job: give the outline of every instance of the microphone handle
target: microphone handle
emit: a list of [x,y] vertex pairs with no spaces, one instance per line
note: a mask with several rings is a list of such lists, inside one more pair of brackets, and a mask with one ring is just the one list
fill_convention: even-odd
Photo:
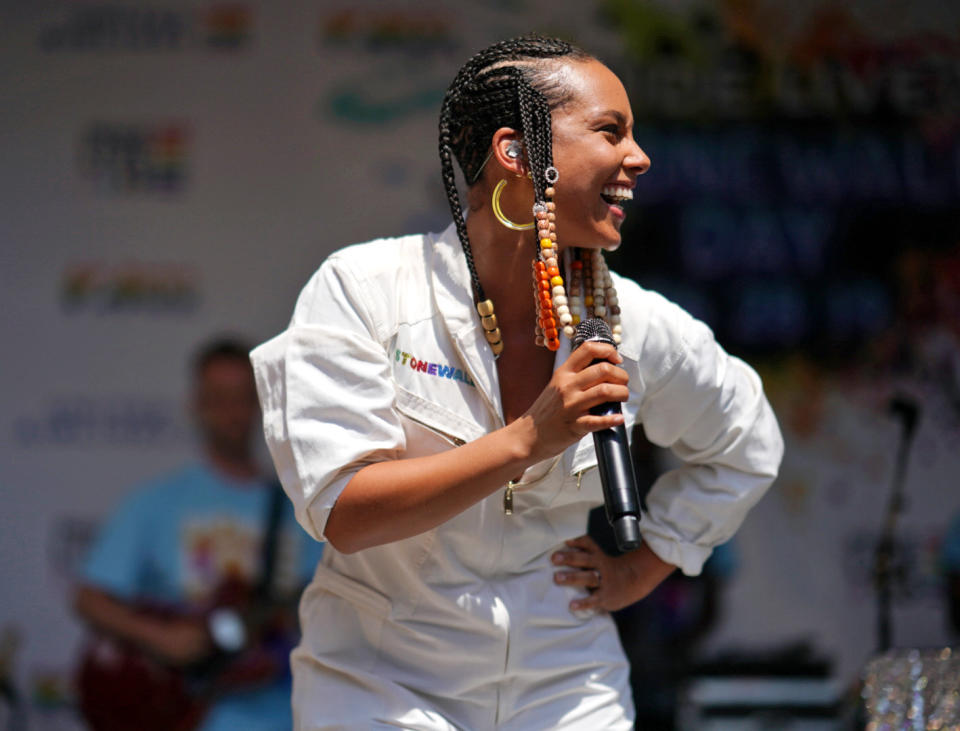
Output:
[[[618,549],[625,552],[638,548],[642,542],[639,529],[639,517],[641,513],[638,494],[625,427],[618,426],[593,432],[607,519],[613,530]],[[621,412],[618,402],[603,403],[591,410],[591,414],[602,415]]]
[[627,447],[626,434],[623,425],[593,433],[604,499],[606,515],[615,537],[619,550],[625,552],[638,548],[641,543],[639,524],[640,509],[637,490]]
[[[604,499],[606,516],[613,532],[618,549],[624,553],[638,548],[642,542],[639,528],[641,508],[625,426],[618,426],[593,432],[594,442]],[[596,415],[622,414],[620,402],[605,402],[591,408],[589,413]],[[591,365],[604,361],[595,359]],[[609,343],[615,346],[612,340],[604,339]],[[605,329],[606,324],[601,322]]]

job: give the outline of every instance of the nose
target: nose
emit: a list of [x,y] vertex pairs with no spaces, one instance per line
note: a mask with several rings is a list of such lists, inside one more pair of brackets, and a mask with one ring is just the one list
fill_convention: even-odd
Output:
[[651,163],[650,159],[631,135],[628,140],[628,150],[623,165],[634,174],[641,175],[645,173],[649,170]]

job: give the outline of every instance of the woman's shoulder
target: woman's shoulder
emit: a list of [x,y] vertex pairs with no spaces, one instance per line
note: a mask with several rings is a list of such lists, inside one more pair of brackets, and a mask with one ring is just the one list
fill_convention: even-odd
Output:
[[366,242],[350,244],[332,252],[319,267],[318,274],[326,269],[341,270],[346,269],[359,276],[374,277],[384,272],[395,272],[398,268],[422,258],[425,244],[431,234],[411,234],[401,236],[377,238]]
[[402,236],[382,238],[346,246],[331,253],[313,274],[301,291],[294,310],[293,323],[298,324],[326,321],[341,309],[345,315],[352,313],[359,314],[369,326],[378,332],[382,330],[398,291],[423,291],[426,279],[428,252],[433,234],[414,234]]
[[690,314],[682,307],[655,290],[646,288],[630,278],[612,273],[621,310],[623,341],[620,350],[625,356],[647,361],[658,353],[668,362],[675,360],[692,343],[714,336],[707,325]]
[[622,303],[633,306],[643,306],[649,308],[658,313],[670,312],[676,309],[683,309],[660,293],[654,290],[643,286],[633,279],[611,271],[618,297]]
[[339,287],[363,286],[385,278],[395,278],[399,272],[422,267],[425,246],[431,234],[412,234],[401,236],[380,238],[365,242],[347,245],[330,253],[313,273],[304,289],[303,293],[308,295],[315,290],[328,288],[335,283]]

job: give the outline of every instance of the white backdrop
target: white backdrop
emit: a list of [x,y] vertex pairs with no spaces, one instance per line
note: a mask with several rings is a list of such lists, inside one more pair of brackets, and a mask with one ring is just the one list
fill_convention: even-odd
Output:
[[[2,425],[0,432],[0,627],[16,628],[24,640],[16,662],[18,682],[29,694],[57,698],[81,633],[69,609],[70,573],[92,528],[130,487],[191,455],[190,427],[185,418],[186,359],[197,342],[226,330],[259,342],[284,328],[299,288],[332,249],[374,236],[443,227],[449,216],[439,179],[435,132],[439,97],[458,66],[476,49],[497,38],[534,28],[575,38],[608,59],[620,54],[616,30],[597,22],[594,4],[578,2],[473,3],[249,2],[229,6],[203,2],[96,3],[77,1],[58,3],[7,2],[0,6],[0,310]],[[872,649],[871,597],[850,566],[850,532],[875,530],[885,503],[897,424],[883,420],[879,398],[828,385],[824,396],[828,427],[803,438],[792,433],[784,476],[752,515],[739,537],[740,570],[728,594],[728,611],[712,645],[762,648],[805,637],[837,661],[840,675],[848,680]],[[954,432],[930,429],[919,434],[918,446],[933,444],[937,458],[914,461],[907,490],[914,495],[905,524],[930,555],[951,511],[960,509]],[[898,642],[912,646],[947,642],[932,577],[922,600],[913,601],[897,616]]]

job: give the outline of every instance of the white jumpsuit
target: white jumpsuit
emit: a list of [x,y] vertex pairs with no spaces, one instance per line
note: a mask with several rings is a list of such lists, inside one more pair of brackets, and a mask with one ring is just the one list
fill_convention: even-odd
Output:
[[[626,662],[611,618],[604,614],[573,614],[567,605],[580,590],[555,584],[549,556],[567,539],[584,534],[588,509],[603,502],[591,436],[553,458],[530,468],[512,492],[512,515],[504,510],[505,487],[436,529],[407,539],[344,556],[329,546],[300,604],[304,638],[292,655],[296,729],[629,729],[633,713]],[[503,425],[497,371],[474,308],[466,264],[452,225],[443,234],[387,239],[350,247],[331,255],[303,290],[288,329],[252,352],[268,444],[282,482],[305,529],[321,541],[329,512],[351,475],[371,462],[432,454],[477,438]],[[708,328],[656,294],[614,274],[625,330],[620,350],[632,393],[624,408],[628,427],[639,420],[652,443],[670,447],[686,465],[662,476],[649,492],[642,536],[657,556],[696,575],[714,546],[728,539],[775,477],[783,449],[779,430],[754,371],[719,348]],[[557,355],[557,365],[570,353],[566,342]]]

